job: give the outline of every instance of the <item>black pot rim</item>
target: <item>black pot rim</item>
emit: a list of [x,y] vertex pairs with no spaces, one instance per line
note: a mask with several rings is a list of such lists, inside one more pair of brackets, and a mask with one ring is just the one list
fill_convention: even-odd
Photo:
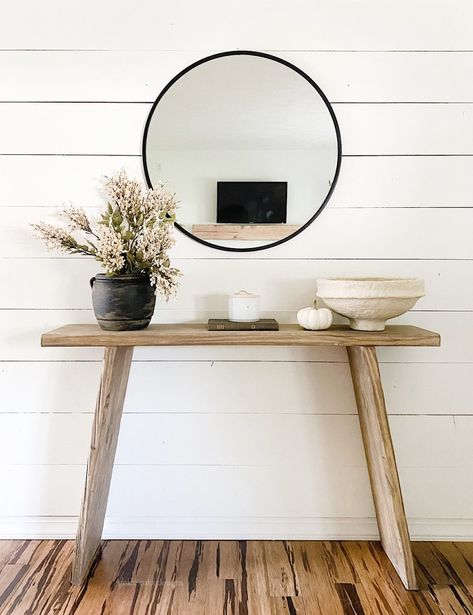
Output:
[[147,279],[149,282],[149,275],[145,273],[133,274],[127,274],[110,276],[104,273],[99,273],[94,276],[97,280],[102,280],[111,281],[115,280],[120,281],[134,281]]

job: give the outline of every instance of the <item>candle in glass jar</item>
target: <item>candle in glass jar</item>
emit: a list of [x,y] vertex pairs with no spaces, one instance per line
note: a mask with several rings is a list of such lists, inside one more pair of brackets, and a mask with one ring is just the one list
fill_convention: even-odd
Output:
[[229,320],[233,322],[253,322],[259,320],[259,303],[260,297],[258,295],[242,290],[229,296]]

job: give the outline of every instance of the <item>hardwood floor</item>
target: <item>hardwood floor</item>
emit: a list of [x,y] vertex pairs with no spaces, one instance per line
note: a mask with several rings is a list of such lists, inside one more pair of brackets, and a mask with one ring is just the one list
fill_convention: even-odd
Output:
[[377,542],[232,541],[104,541],[102,557],[85,587],[73,587],[69,584],[74,543],[70,541],[0,541],[0,615],[300,615],[350,615],[473,614],[473,543],[413,543],[416,568],[421,591],[407,592]]

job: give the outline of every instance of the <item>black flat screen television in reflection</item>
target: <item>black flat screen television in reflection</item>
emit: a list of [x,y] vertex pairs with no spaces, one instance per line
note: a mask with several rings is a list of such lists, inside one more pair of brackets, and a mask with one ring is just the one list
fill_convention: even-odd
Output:
[[262,182],[232,181],[218,181],[217,186],[217,223],[252,224],[270,224],[285,223],[287,216],[287,182],[279,181]]

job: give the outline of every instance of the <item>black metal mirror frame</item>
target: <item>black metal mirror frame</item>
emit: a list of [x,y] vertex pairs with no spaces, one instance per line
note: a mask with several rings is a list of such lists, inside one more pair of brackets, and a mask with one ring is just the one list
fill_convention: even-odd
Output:
[[152,184],[148,170],[146,151],[148,132],[153,115],[160,101],[173,84],[190,71],[201,64],[223,57],[239,55],[257,56],[275,61],[293,70],[306,80],[319,94],[327,108],[334,124],[337,142],[337,162],[335,172],[328,192],[322,203],[310,219],[294,232],[284,238],[265,245],[252,247],[233,247],[216,245],[210,242],[197,237],[176,222],[175,226],[186,235],[192,239],[202,244],[215,249],[233,252],[247,252],[263,250],[279,245],[291,239],[305,230],[319,216],[331,197],[339,176],[342,154],[341,136],[338,122],[332,107],[326,96],[317,83],[298,67],[281,58],[261,52],[244,50],[236,50],[217,53],[196,61],[178,73],[163,89],[152,106],[145,125],[142,146],[142,156],[145,178],[148,187],[152,188]]

